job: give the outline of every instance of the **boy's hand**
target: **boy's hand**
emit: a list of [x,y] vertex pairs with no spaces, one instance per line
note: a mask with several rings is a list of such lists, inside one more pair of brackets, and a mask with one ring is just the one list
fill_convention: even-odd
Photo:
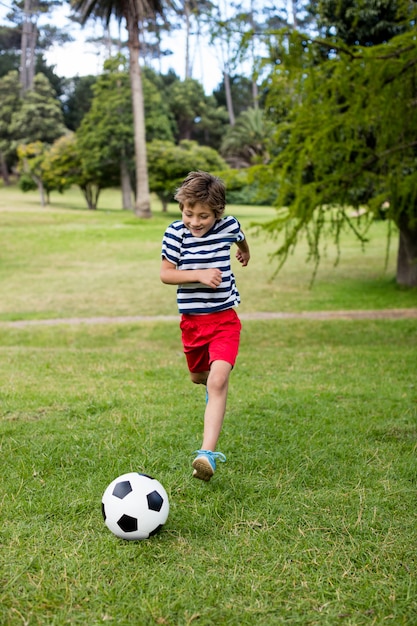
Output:
[[216,268],[210,268],[212,269],[200,270],[199,282],[209,287],[213,288],[217,288],[221,284],[222,280],[222,274],[220,270]]
[[236,258],[244,267],[248,265],[250,257],[249,251],[243,251],[239,249],[238,250],[236,254]]

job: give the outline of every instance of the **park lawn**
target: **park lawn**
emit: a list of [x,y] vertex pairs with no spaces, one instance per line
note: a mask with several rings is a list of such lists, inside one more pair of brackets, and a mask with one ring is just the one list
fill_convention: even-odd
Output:
[[[320,624],[411,624],[417,621],[416,550],[417,539],[416,482],[417,390],[416,386],[417,332],[415,320],[331,321],[246,321],[237,367],[232,374],[228,410],[219,448],[229,457],[208,484],[191,478],[192,453],[200,444],[205,390],[188,382],[176,323],[144,322],[135,324],[71,325],[0,330],[1,449],[3,469],[1,489],[2,526],[0,623],[6,625],[116,624],[229,625]],[[101,496],[110,480],[130,470],[155,475],[169,493],[171,511],[161,534],[142,542],[126,542],[111,535],[101,517]]]
[[[0,196],[0,439],[3,473],[1,485],[0,624],[58,626],[66,624],[171,625],[311,625],[412,624],[417,622],[416,545],[417,326],[415,319],[350,321],[276,320],[244,322],[239,359],[231,379],[228,409],[219,448],[228,456],[208,485],[192,479],[190,464],[201,440],[204,390],[189,382],[181,349],[178,323],[156,321],[14,326],[11,321],[103,316],[176,315],[175,290],[159,282],[160,243],[165,226],[179,215],[174,205],[163,215],[155,204],[154,219],[143,222],[115,208],[116,194],[103,194],[100,211],[88,212],[73,191],[42,209],[36,196],[2,188]],[[235,267],[244,312],[399,308],[416,307],[416,292],[395,287],[395,253],[384,273],[385,225],[382,221],[372,229],[369,247],[363,254],[346,232],[341,263],[334,269],[331,249],[320,270],[313,289],[308,289],[312,268],[305,263],[305,248],[298,251],[275,279],[270,255],[276,244],[251,231],[251,223],[273,216],[272,208],[231,207],[248,233],[253,257],[248,268]],[[169,494],[171,511],[160,535],[144,542],[125,542],[111,535],[101,518],[101,497],[110,480],[129,471],[145,472],[159,479]]]
[[[167,214],[162,213],[158,203],[154,203],[154,217],[150,220],[139,220],[129,212],[115,209],[119,195],[113,190],[104,191],[101,210],[91,212],[83,208],[81,195],[74,190],[63,196],[53,195],[51,207],[41,208],[36,194],[23,194],[14,188],[2,188],[0,195],[0,287],[2,295],[0,302],[0,321],[78,317],[176,315],[175,288],[163,285],[159,279],[161,240],[166,226],[180,215],[176,206],[170,206]],[[385,270],[385,260],[387,224],[383,222],[376,223],[369,233],[369,243],[364,252],[349,232],[344,233],[341,260],[335,268],[337,253],[331,243],[323,258],[312,290],[310,286],[313,269],[306,261],[307,251],[305,243],[297,250],[275,278],[276,263],[271,256],[279,244],[255,229],[252,224],[270,219],[275,215],[271,207],[231,207],[227,210],[235,214],[241,222],[250,244],[252,258],[248,267],[242,269],[236,260],[234,267],[238,287],[242,298],[241,313],[361,309],[406,308],[417,306],[417,290],[399,289],[395,283],[395,271],[397,236],[392,237],[388,266]]]

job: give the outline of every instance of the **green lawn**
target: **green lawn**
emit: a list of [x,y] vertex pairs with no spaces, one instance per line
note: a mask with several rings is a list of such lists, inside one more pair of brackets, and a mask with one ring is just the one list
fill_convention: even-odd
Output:
[[[175,289],[162,284],[159,279],[161,239],[166,226],[180,215],[174,205],[167,214],[163,214],[155,203],[155,217],[149,221],[139,220],[126,211],[108,208],[112,204],[117,206],[119,196],[109,190],[102,198],[103,209],[91,212],[83,208],[81,195],[74,191],[61,197],[55,194],[51,207],[41,209],[37,194],[23,195],[17,190],[2,189],[0,195],[0,285],[2,296],[0,303],[0,320],[70,317],[145,315],[176,315]],[[313,290],[309,289],[313,269],[306,262],[306,247],[302,246],[278,275],[273,279],[276,266],[271,256],[278,243],[255,233],[252,223],[272,218],[274,212],[272,208],[228,207],[241,221],[250,243],[252,258],[247,269],[235,264],[236,277],[242,299],[241,312],[397,308],[417,306],[417,290],[401,290],[395,285],[396,237],[392,242],[389,266],[385,271],[386,223],[380,222],[371,230],[369,246],[364,250],[345,232],[341,262],[335,267],[336,252],[330,244],[327,256],[323,259]]]
[[[140,323],[71,324],[13,327],[8,320],[104,315],[175,314],[175,289],[159,284],[159,248],[164,225],[176,217],[175,209],[144,224],[126,213],[109,208],[90,213],[75,204],[41,209],[34,199],[1,189],[0,212],[1,263],[0,346],[1,486],[0,625],[59,626],[66,624],[169,625],[230,626],[417,624],[416,544],[417,320],[334,321],[292,320],[245,321],[238,364],[232,374],[227,414],[219,447],[228,457],[209,484],[191,478],[192,453],[200,445],[205,390],[188,382],[177,322],[148,321]],[[274,243],[252,237],[252,267],[235,269],[242,296],[242,312],[415,307],[416,292],[395,289],[393,264],[383,273],[384,224],[375,229],[370,250],[363,255],[347,238],[347,260],[334,269],[330,259],[322,267],[313,290],[307,289],[311,273],[301,251],[272,283],[268,255]],[[155,475],[169,493],[171,511],[161,534],[143,542],[125,542],[114,537],[103,524],[100,498],[112,478],[133,470]],[[235,212],[247,230],[257,215],[267,219],[272,210],[238,207]]]

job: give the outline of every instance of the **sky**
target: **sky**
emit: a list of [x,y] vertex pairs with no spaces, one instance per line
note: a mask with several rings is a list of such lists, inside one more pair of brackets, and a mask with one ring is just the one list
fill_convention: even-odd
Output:
[[[87,38],[103,36],[103,28],[100,22],[93,21],[82,28],[68,19],[69,7],[66,5],[54,11],[53,17],[48,20],[58,27],[64,29],[68,28],[76,41],[62,46],[54,46],[44,55],[48,64],[55,66],[55,73],[61,76],[69,77],[100,74],[106,57],[103,48],[87,42]],[[206,94],[210,94],[218,85],[222,78],[220,66],[214,50],[207,45],[196,46],[194,41],[194,48],[191,52],[194,59],[192,77],[203,83]],[[171,49],[175,54],[163,58],[159,70],[165,74],[171,67],[180,78],[184,80],[185,68],[184,34],[179,31],[168,36],[165,42],[165,47]],[[5,24],[8,11],[12,0],[0,0],[0,23]],[[126,30],[122,24],[121,36],[125,36]]]

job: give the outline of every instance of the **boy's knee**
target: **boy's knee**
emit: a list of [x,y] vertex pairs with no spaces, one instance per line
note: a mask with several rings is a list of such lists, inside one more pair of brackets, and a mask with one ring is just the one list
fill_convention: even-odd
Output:
[[227,376],[221,375],[215,375],[210,377],[210,382],[209,380],[208,387],[213,391],[220,393],[227,387],[228,383],[228,374]]
[[226,367],[213,367],[210,373],[208,385],[214,390],[219,392],[223,391],[225,387],[227,387],[231,370],[231,366],[227,365]]

